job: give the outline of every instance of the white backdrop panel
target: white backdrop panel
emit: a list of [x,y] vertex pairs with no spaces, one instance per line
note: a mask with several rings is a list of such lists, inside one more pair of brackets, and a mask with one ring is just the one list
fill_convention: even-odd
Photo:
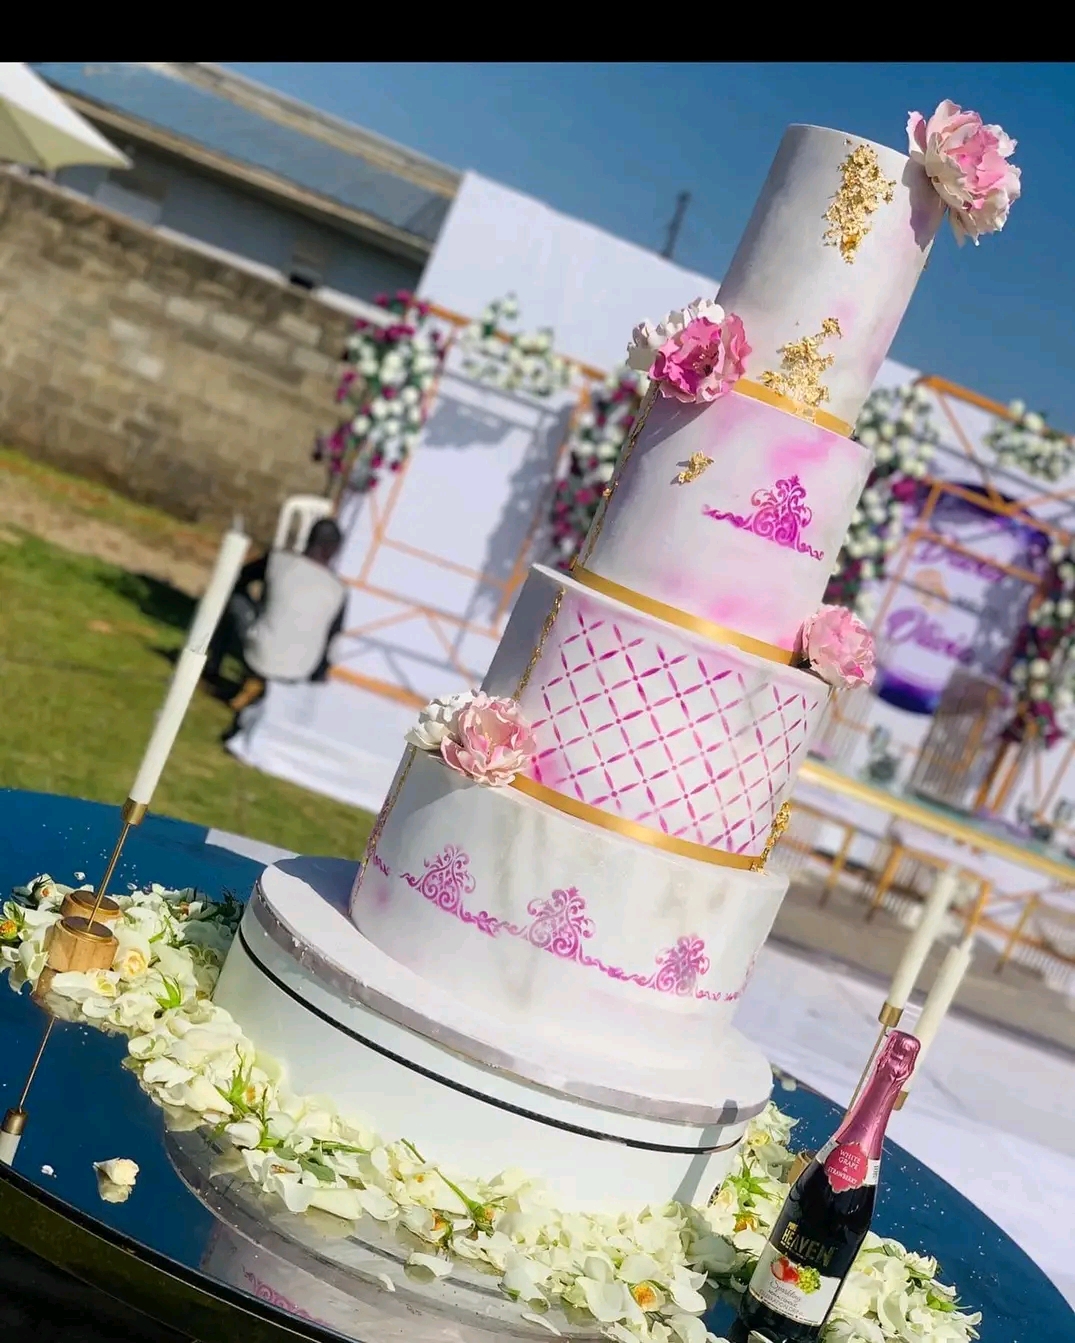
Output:
[[552,327],[559,352],[609,372],[623,362],[631,329],[643,318],[659,319],[671,308],[682,306],[699,296],[714,297],[718,281],[680,267],[651,252],[556,211],[542,203],[468,171],[464,177],[422,279],[419,293],[433,302],[463,314],[477,315],[490,300],[513,292],[518,297],[524,328]]

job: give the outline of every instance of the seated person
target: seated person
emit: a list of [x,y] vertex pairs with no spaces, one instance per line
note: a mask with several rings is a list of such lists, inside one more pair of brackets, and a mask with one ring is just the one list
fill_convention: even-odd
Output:
[[[329,567],[343,540],[336,522],[322,518],[312,528],[303,554],[277,550],[245,566],[210,645],[205,674],[209,679],[219,680],[222,660],[228,652],[236,656],[256,681],[299,682],[326,679],[329,644],[342,627],[347,591],[345,584]],[[263,589],[259,600],[255,600],[250,590],[259,582]]]

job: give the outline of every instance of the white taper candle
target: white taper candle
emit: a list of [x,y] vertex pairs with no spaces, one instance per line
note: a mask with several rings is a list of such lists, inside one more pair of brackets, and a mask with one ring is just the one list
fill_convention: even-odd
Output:
[[10,1165],[14,1159],[21,1141],[21,1133],[11,1133],[0,1129],[0,1164]]
[[235,586],[251,541],[243,532],[241,520],[236,519],[231,529],[224,535],[209,582],[196,610],[186,641],[186,648],[198,653],[206,653],[211,639]]
[[129,793],[130,799],[148,806],[172,748],[190,702],[200,680],[206,661],[206,653],[184,648],[180,654],[170,686],[133,785]]
[[963,981],[972,959],[974,937],[970,934],[959,944],[949,950],[925,1001],[921,1014],[910,1032],[919,1039],[921,1046],[915,1065],[915,1070],[905,1089],[909,1089],[913,1077],[918,1074],[928,1050]]
[[920,920],[913,932],[895,972],[886,1000],[891,1007],[903,1009],[946,916],[958,886],[958,870],[950,866],[939,874],[924,904]]

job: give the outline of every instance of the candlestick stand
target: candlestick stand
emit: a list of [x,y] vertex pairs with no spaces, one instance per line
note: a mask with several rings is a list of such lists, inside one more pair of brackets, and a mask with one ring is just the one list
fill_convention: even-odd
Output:
[[0,1162],[10,1164],[16,1153],[28,1120],[26,1101],[56,1020],[49,1010],[46,1000],[48,987],[56,974],[71,971],[108,970],[112,964],[119,944],[111,928],[120,916],[120,906],[106,894],[131,829],[140,824],[147,811],[147,805],[128,798],[121,811],[121,829],[102,878],[93,892],[82,890],[69,892],[61,907],[61,918],[53,927],[46,944],[47,963],[34,989],[33,999],[49,1018],[16,1105],[8,1109],[0,1123]]

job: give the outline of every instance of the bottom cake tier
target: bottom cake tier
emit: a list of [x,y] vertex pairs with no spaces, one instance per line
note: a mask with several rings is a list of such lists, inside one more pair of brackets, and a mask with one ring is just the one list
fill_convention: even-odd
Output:
[[787,887],[781,876],[723,866],[640,841],[565,814],[511,787],[494,788],[478,784],[448,768],[439,756],[411,750],[397,775],[351,899],[351,918],[365,937],[400,964],[472,1006],[525,1026],[529,1033],[635,1066],[642,1064],[691,1066],[700,1049],[728,1026]]
[[566,1210],[632,1211],[669,1201],[704,1202],[727,1173],[747,1122],[767,1104],[773,1078],[763,1056],[734,1030],[698,1039],[690,1067],[624,1064],[586,1051],[566,1032],[555,1044],[519,1023],[481,1011],[425,981],[371,944],[347,919],[346,906],[356,867],[340,861],[296,859],[266,869],[249,903],[214,995],[266,1057],[277,1060],[295,1094],[327,1098],[342,1114],[362,1117],[387,1140],[405,1138],[454,1177],[491,1177],[506,1169],[520,1169],[544,1181],[556,1206]]

